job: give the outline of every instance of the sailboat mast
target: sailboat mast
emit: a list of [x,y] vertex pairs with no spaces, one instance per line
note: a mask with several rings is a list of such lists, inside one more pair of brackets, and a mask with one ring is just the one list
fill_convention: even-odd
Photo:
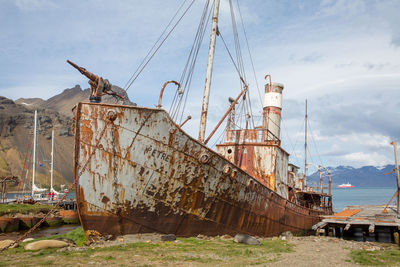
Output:
[[34,194],[35,181],[36,163],[36,134],[37,114],[37,110],[35,110],[34,117],[34,136],[33,141],[34,139],[33,150],[33,157],[32,174],[32,197]]
[[305,152],[304,169],[304,186],[306,189],[307,185],[307,116],[307,98],[305,101]]
[[50,185],[51,183],[50,192],[53,192],[53,175],[54,167],[53,169],[54,163],[54,128],[52,131],[52,145],[51,149],[52,147],[51,154],[51,178]]
[[213,64],[215,48],[216,38],[217,33],[218,29],[218,19],[220,0],[215,0],[214,4],[212,22],[212,26],[210,39],[208,59],[206,74],[204,93],[202,107],[201,119],[200,123],[199,136],[198,141],[203,142],[205,137],[206,123],[207,118],[208,106],[210,91]]
[[395,166],[394,171],[395,169],[397,184],[397,206],[397,217],[400,218],[400,181],[398,163],[397,147],[397,143],[396,141],[392,141],[391,144],[392,144],[394,148]]

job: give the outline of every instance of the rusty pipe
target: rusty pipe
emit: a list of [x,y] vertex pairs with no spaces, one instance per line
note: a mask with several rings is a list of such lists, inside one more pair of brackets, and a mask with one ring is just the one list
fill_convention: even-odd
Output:
[[[267,74],[265,77],[265,79],[266,81],[269,76],[269,80],[270,90],[272,90],[272,79],[270,74]],[[265,92],[266,94],[266,89]]]
[[85,76],[90,80],[94,82],[98,79],[98,76],[88,71],[84,68],[77,65],[69,60],[67,60],[67,64],[68,63],[80,72],[81,74]]
[[331,174],[327,168],[323,166],[319,165],[318,167],[323,167],[321,168],[325,169],[326,172],[328,176],[329,182],[329,190],[328,192],[331,197],[331,184],[332,186]]
[[188,121],[192,118],[190,115],[185,119],[186,120],[182,122],[179,126],[180,128]]
[[231,111],[236,104],[240,98],[247,90],[248,86],[246,85],[235,100],[233,103],[232,101],[232,103],[227,111],[218,123],[214,129],[207,138],[204,143],[205,144],[207,144],[210,139],[216,131],[227,116]]
[[166,82],[165,82],[162,87],[161,90],[159,98],[159,100],[157,108],[161,108],[162,97],[164,92],[164,90],[167,84],[172,83],[173,83],[178,86],[177,91],[178,89],[178,93],[180,96],[183,92],[181,91],[181,87],[180,83],[177,82],[173,80],[171,80]]

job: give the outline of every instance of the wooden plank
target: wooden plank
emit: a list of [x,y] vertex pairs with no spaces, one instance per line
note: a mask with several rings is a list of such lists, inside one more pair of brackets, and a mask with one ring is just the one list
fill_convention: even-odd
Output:
[[317,230],[317,229],[325,227],[328,223],[323,221],[320,222],[312,226],[312,230]]
[[350,217],[362,211],[362,209],[346,209],[338,213],[334,214],[334,216],[343,217]]

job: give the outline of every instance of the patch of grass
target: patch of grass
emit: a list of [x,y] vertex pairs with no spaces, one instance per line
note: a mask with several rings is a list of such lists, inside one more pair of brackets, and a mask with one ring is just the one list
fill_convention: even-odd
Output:
[[378,266],[385,266],[398,265],[400,261],[400,250],[394,250],[374,251],[354,250],[350,252],[350,255],[354,262],[355,262],[361,265]]
[[65,234],[61,235],[56,235],[45,237],[35,238],[34,240],[24,243],[22,243],[23,245],[40,240],[45,240],[63,238],[73,240],[77,246],[82,246],[84,245],[86,241],[86,237],[84,234],[82,227],[78,227],[70,231]]
[[44,266],[47,265],[53,265],[54,264],[54,260],[46,260],[48,261],[44,261],[40,262],[40,265]]
[[70,239],[74,241],[77,246],[83,246],[86,241],[86,237],[82,228],[83,227],[78,227],[74,229],[63,235],[58,235],[58,237],[63,238]]
[[283,253],[292,252],[294,251],[293,246],[289,244],[286,241],[279,239],[275,240],[265,240],[261,241],[261,247],[265,248],[270,253]]
[[0,216],[8,215],[12,215],[18,213],[24,214],[35,213],[44,212],[42,213],[47,213],[53,206],[49,205],[35,204],[34,205],[30,204],[2,204],[4,205],[0,205]]
[[48,249],[43,249],[33,253],[31,256],[34,257],[39,257],[53,255],[56,253],[57,248],[46,248]]
[[110,255],[107,256],[105,256],[104,259],[108,261],[110,260],[114,260],[116,258]]

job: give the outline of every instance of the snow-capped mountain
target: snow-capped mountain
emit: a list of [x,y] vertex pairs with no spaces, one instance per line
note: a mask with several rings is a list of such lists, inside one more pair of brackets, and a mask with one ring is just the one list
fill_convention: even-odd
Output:
[[[357,187],[396,187],[396,178],[395,173],[390,173],[394,169],[394,165],[388,165],[384,166],[364,166],[360,168],[356,168],[349,166],[327,167],[331,174],[333,186],[348,182]],[[312,181],[319,182],[320,177],[318,172],[315,172],[307,178]],[[386,172],[391,174],[384,175]]]

